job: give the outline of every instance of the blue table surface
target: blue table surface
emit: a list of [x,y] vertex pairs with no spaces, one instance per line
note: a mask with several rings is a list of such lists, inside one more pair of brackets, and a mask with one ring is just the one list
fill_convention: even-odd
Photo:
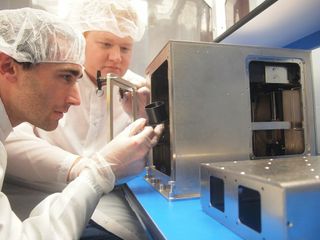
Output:
[[165,238],[169,240],[177,240],[181,239],[185,240],[192,239],[203,240],[207,239],[214,240],[242,240],[240,237],[202,211],[202,209],[199,198],[169,201],[158,192],[154,190],[152,186],[143,179],[143,176],[139,176],[128,182],[127,184],[130,189],[140,204],[141,205]]

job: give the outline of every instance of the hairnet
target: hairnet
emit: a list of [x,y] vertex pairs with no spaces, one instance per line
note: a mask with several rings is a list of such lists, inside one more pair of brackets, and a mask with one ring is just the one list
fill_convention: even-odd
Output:
[[80,0],[69,0],[70,8],[67,20],[82,32],[93,31],[105,31],[110,32],[119,37],[131,37],[135,41],[140,41],[145,31],[145,26],[139,15],[135,6],[133,0]]
[[84,51],[85,41],[81,33],[74,31],[71,26],[67,25],[58,18],[42,10],[27,8],[20,8],[22,9],[8,10],[0,10],[0,52],[3,52],[10,56],[19,62],[28,62],[32,63],[49,62],[61,62],[83,64],[84,62]]

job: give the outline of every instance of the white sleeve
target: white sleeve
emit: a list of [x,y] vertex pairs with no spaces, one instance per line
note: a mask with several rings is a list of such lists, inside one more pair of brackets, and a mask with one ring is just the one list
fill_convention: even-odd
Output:
[[51,144],[48,142],[36,136],[33,131],[33,126],[28,124],[22,124],[17,127],[14,130],[6,139],[5,145],[8,155],[8,164],[6,173],[9,178],[30,183],[43,189],[53,190],[58,189],[54,184],[59,185],[59,183],[63,185],[66,184],[68,172],[74,160],[79,156],[71,153]]
[[134,84],[140,87],[145,86],[147,83],[146,78],[142,76],[141,76],[134,72],[129,69],[128,69],[124,76],[122,77],[126,80],[129,81]]
[[73,181],[60,193],[56,193],[51,195],[45,199],[38,205],[32,211],[29,218],[21,222],[12,211],[8,200],[4,194],[0,191],[0,220],[1,224],[0,231],[0,239],[39,239],[79,239],[85,226],[90,218],[101,196],[102,192],[99,186],[94,183],[94,177],[92,176],[90,171],[84,171],[80,176]]

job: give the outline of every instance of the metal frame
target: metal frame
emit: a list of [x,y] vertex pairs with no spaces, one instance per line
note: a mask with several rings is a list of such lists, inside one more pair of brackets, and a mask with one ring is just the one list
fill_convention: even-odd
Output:
[[97,77],[97,81],[98,85],[97,94],[102,96],[104,92],[105,91],[101,89],[104,84],[106,87],[106,110],[108,118],[107,119],[107,126],[109,126],[109,131],[107,136],[107,140],[108,142],[112,140],[114,136],[113,135],[113,87],[116,86],[125,91],[129,91],[132,92],[132,120],[136,120],[137,118],[138,107],[137,94],[137,86],[130,82],[114,74],[109,73],[105,77],[101,77],[101,73],[98,70]]

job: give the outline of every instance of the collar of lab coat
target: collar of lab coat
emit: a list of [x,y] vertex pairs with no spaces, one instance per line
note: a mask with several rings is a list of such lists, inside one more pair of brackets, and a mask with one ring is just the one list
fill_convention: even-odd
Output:
[[81,80],[79,80],[84,82],[82,83],[86,86],[86,90],[88,87],[91,91],[94,87],[94,89],[98,88],[96,86],[91,80],[89,76],[85,70],[83,72],[83,76]]
[[1,118],[0,125],[0,141],[3,142],[4,142],[7,137],[12,130],[12,126],[10,121],[3,104],[0,98],[0,120]]

